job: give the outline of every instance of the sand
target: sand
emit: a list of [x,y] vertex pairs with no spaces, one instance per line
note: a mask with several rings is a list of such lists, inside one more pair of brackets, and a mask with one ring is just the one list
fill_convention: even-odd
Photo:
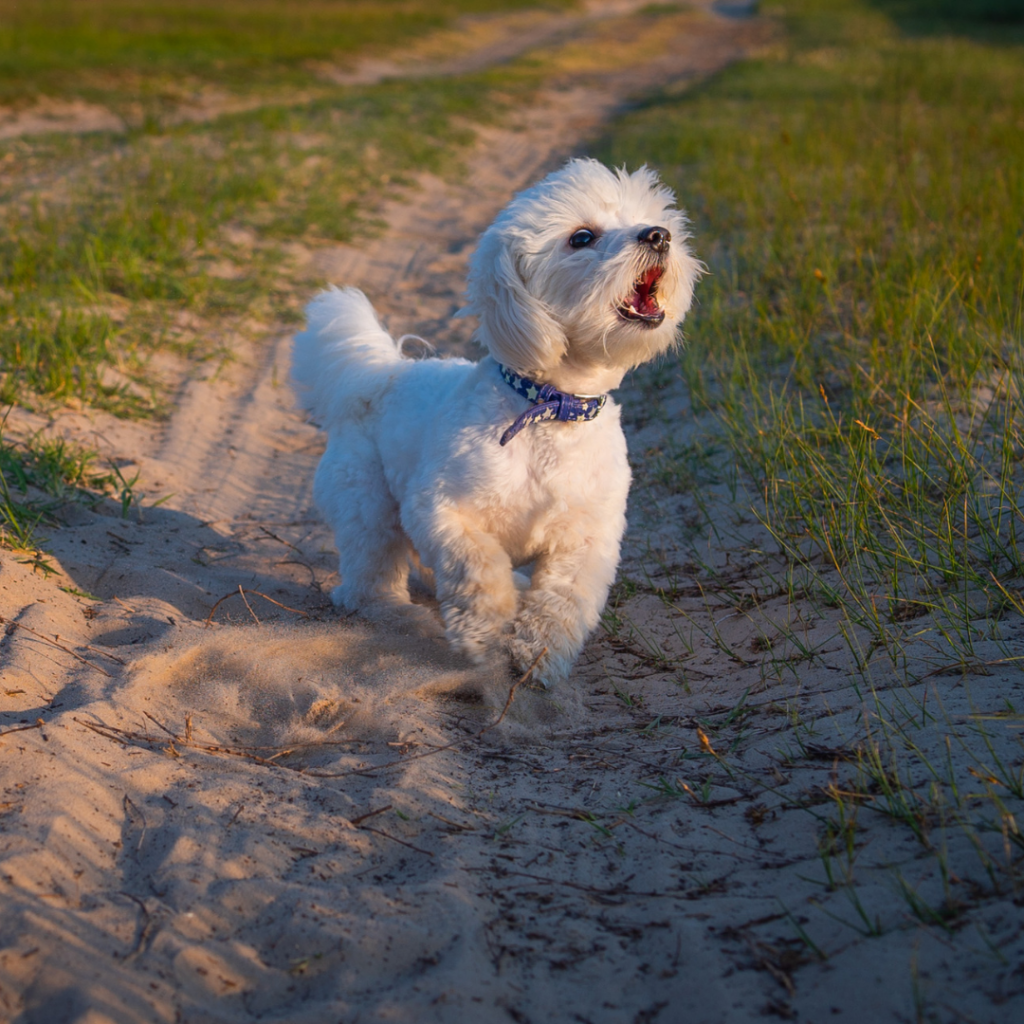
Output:
[[[827,615],[792,621],[793,608],[767,585],[753,553],[765,539],[719,478],[670,495],[641,471],[656,449],[701,433],[679,380],[639,376],[620,395],[637,474],[621,576],[645,585],[623,591],[569,683],[552,694],[513,684],[503,666],[467,669],[438,638],[405,636],[336,613],[324,596],[336,580],[331,538],[312,506],[310,485],[323,440],[297,413],[287,382],[289,334],[233,342],[232,362],[184,373],[168,423],[125,423],[96,412],[64,411],[47,418],[15,410],[9,430],[47,429],[89,443],[141,472],[142,505],[69,506],[48,544],[57,573],[46,578],[5,550],[0,563],[0,1020],[24,1023],[174,1022],[724,1022],[774,1015],[802,1020],[1018,1020],[1024,1011],[1024,929],[1012,886],[992,894],[969,836],[948,839],[970,926],[947,929],[918,921],[893,886],[893,864],[931,902],[941,896],[914,837],[874,815],[856,870],[867,929],[842,886],[829,887],[819,849],[828,798],[869,725],[850,655]],[[389,227],[380,237],[307,254],[310,293],[323,279],[365,287],[395,333],[420,333],[448,353],[471,354],[468,323],[453,320],[474,240],[511,194],[576,151],[636,92],[698,79],[765,40],[760,24],[700,11],[640,62],[558,81],[511,125],[481,129],[462,183],[426,178],[381,212]],[[1023,699],[1020,675],[1000,667],[978,676],[932,674],[911,689],[953,717]],[[791,624],[822,653],[805,663],[773,625]],[[722,529],[700,530],[702,504]],[[962,766],[977,753],[968,746],[950,753]],[[1003,836],[981,840],[999,858]],[[756,609],[734,597],[756,591]]]

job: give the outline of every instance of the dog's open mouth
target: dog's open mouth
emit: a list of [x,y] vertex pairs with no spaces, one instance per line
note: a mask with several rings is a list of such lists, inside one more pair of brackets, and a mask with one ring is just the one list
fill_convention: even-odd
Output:
[[624,299],[617,308],[618,315],[624,319],[646,325],[653,326],[661,323],[665,317],[665,312],[659,305],[657,299],[657,287],[664,270],[660,267],[652,267],[644,272],[635,282],[633,292]]

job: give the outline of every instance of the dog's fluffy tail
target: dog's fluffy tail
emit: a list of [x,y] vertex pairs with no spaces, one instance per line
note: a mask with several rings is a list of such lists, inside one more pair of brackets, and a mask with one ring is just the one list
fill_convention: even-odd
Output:
[[392,377],[397,364],[403,361],[398,345],[382,327],[370,302],[360,290],[351,287],[342,289],[333,287],[321,293],[306,308],[308,328],[294,338],[292,379],[300,404],[323,426],[357,414],[371,406]]

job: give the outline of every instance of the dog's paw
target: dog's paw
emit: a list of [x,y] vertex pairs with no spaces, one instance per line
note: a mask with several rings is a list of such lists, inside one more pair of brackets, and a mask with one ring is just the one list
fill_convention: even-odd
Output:
[[533,666],[533,678],[548,688],[566,680],[583,645],[585,635],[581,630],[574,606],[561,596],[545,592],[531,591],[526,595],[519,613],[513,624],[512,635],[507,641],[514,667],[524,673]]
[[507,648],[515,673],[522,675],[532,669],[530,676],[531,681],[549,689],[565,682],[568,677],[575,660],[575,656],[567,656],[564,652],[552,651],[545,645],[537,645],[514,636],[507,641]]

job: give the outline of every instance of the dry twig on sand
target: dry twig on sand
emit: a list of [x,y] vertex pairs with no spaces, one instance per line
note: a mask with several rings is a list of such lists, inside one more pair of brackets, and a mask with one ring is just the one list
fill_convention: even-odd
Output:
[[26,725],[21,725],[0,731],[0,740],[11,734],[15,733],[43,728],[46,723],[42,718],[38,718],[35,723]]
[[433,852],[416,846],[389,834],[379,829],[367,826],[356,826],[363,830],[383,837],[415,851],[431,857],[436,856]]
[[245,589],[240,584],[236,590],[232,591],[217,600],[211,609],[204,623],[206,627],[210,626],[214,615],[218,607],[225,601],[234,596],[241,596],[243,601],[256,623],[260,623],[245,596],[247,594],[253,594],[287,611],[309,618],[309,614],[302,610],[293,608],[282,603],[257,590],[251,589]]
[[[295,748],[284,748],[269,758],[258,755],[248,750],[217,744],[206,744],[197,742],[191,739],[191,715],[186,730],[186,735],[179,735],[170,730],[150,714],[145,713],[148,718],[170,737],[170,743],[161,748],[172,757],[181,757],[179,749],[191,749],[218,756],[225,756],[245,759],[261,765],[275,767],[290,767],[278,763],[277,759],[294,752]],[[116,741],[151,746],[166,741],[148,733],[126,730],[101,722],[87,722],[75,717],[74,721],[86,728],[106,738]]]
[[113,678],[110,672],[80,655],[76,652],[58,641],[50,638],[19,622],[9,621],[0,616],[0,624],[7,622],[6,632],[9,637],[18,629],[25,631],[41,641],[70,655],[79,661],[101,673],[109,678]]

